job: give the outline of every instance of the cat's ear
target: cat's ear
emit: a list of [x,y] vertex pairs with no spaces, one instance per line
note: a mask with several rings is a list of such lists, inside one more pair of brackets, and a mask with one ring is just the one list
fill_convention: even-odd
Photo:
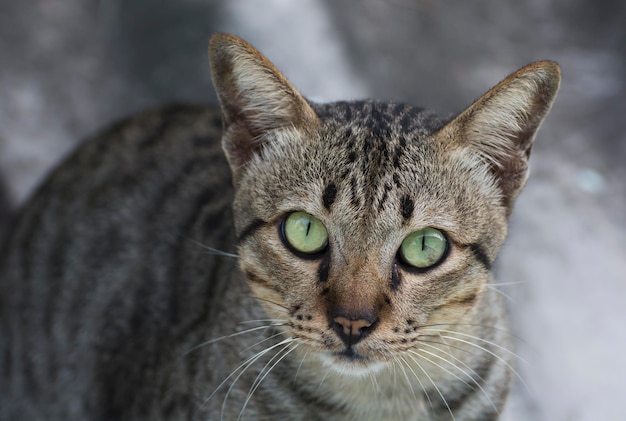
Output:
[[310,129],[319,123],[319,119],[306,101],[272,63],[253,47],[236,36],[225,34],[216,34],[210,39],[209,52],[212,79],[221,105],[224,126],[223,145],[235,178],[253,155],[263,148],[264,134],[272,130],[283,128]]
[[528,159],[536,132],[550,108],[558,90],[560,82],[560,69],[557,63],[544,61],[531,64],[510,75],[480,98],[443,128],[440,133],[446,137],[446,141],[471,151],[490,167],[502,192],[505,206],[510,210],[514,200],[525,183],[528,175]]

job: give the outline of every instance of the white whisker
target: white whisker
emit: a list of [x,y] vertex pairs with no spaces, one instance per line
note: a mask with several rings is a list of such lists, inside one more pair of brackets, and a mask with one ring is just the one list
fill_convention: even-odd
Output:
[[257,346],[265,342],[273,339],[282,335],[282,331],[271,335],[247,347],[240,351],[240,353],[244,353]]
[[416,358],[411,355],[407,356],[412,359],[418,367],[426,376],[434,387],[437,392],[438,393],[451,416],[453,420],[453,421],[457,420],[456,419],[448,403],[443,394],[437,385],[432,378],[428,373],[417,360]]
[[[527,364],[529,363],[520,356],[514,352],[496,343],[477,336],[455,331],[446,330],[442,329],[438,329],[435,331],[440,332],[454,334],[466,337],[480,341],[489,345],[497,348],[508,353],[523,362]],[[442,337],[447,337],[446,335]]]
[[[497,407],[493,401],[490,396],[481,385],[473,376],[476,376],[479,380],[483,382],[485,381],[474,369],[470,367],[464,362],[460,359],[454,356],[453,354],[433,345],[425,343],[421,343],[421,345],[424,345],[434,349],[447,355],[467,369],[473,374],[471,375],[457,365],[452,363],[448,361],[447,362],[460,371],[467,377],[472,380],[474,384],[478,387],[489,401],[491,405],[494,409],[498,415],[501,415]],[[436,357],[444,359],[439,356]],[[421,350],[425,352],[425,350]]]
[[330,373],[332,369],[332,368],[330,365],[327,371],[321,380],[319,385],[318,386],[317,391],[319,392],[324,382]]
[[[434,408],[433,403],[425,387],[420,378],[417,374],[413,369],[411,365],[404,357],[400,357],[401,363],[402,361],[411,372],[416,380],[417,380],[429,403],[432,412],[434,413]],[[409,379],[406,376],[406,371],[405,376],[408,383],[417,401],[417,397]]]
[[526,282],[518,281],[516,282],[508,282],[502,283],[498,282],[494,283],[488,283],[485,285],[495,286],[493,287],[507,286],[523,284],[527,283]]
[[448,369],[438,363],[435,362],[429,358],[424,355],[425,354],[430,355],[436,357],[449,364],[455,367],[456,366],[444,358],[426,350],[417,348],[419,349],[408,351],[411,353],[418,356],[428,362],[443,370],[472,389],[475,387],[464,379],[455,374]]
[[499,294],[503,297],[511,302],[514,302],[514,300],[511,296],[504,292],[500,290],[495,286],[493,285],[487,284],[486,286],[489,290]]
[[[242,419],[244,413],[246,408],[254,393],[258,388],[263,381],[276,366],[278,364],[290,353],[297,348],[299,344],[292,341],[288,343],[275,354],[262,369],[252,385],[245,400],[237,419],[238,420]],[[273,360],[277,358],[278,356],[279,358],[268,368],[269,364],[271,364]],[[279,357],[279,356],[282,352],[284,354]]]
[[227,252],[208,246],[205,245],[193,239],[189,238],[189,242],[190,241],[204,249],[208,251],[208,254],[217,255],[226,257],[239,258],[239,255],[237,254]]
[[377,392],[376,395],[378,397],[380,396],[381,390],[379,385],[374,374],[370,372],[369,375],[370,378],[372,382],[373,388],[374,391]]
[[234,386],[245,371],[257,361],[269,352],[278,347],[282,346],[291,342],[294,338],[286,338],[286,339],[263,350],[255,354],[250,357],[239,366],[220,384],[216,390],[208,399],[210,399],[213,394],[217,392],[218,389],[244,365],[245,365],[234,379],[229,388],[226,394],[222,403],[221,414],[221,419],[223,419],[224,410],[229,396]]
[[297,382],[297,378],[301,369],[305,359],[307,356],[309,351],[307,350],[302,358],[302,359],[296,371],[294,378],[294,386]]
[[[491,355],[500,361],[517,377],[527,390],[530,390],[528,386],[519,373],[503,358],[492,351],[484,347],[474,343],[462,339],[444,335],[442,335],[442,338],[445,338],[458,341],[467,344],[483,351]],[[521,358],[516,354],[511,351],[505,349],[507,348],[499,347],[504,350],[519,358]]]
[[227,335],[212,339],[197,345],[193,347],[186,351],[185,351],[184,355],[186,355],[193,351],[220,341],[242,335],[253,332],[258,330],[267,329],[274,326],[282,326],[280,325],[265,325],[263,326],[259,326],[247,329]]
[[281,326],[286,324],[286,321],[281,319],[255,319],[257,320],[252,320],[242,321],[238,323],[241,324],[262,323],[270,323],[273,325],[277,326]]

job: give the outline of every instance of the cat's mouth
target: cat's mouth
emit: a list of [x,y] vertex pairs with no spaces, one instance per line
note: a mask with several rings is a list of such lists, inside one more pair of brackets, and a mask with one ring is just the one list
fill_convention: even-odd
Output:
[[359,353],[351,347],[339,351],[323,354],[323,359],[325,363],[337,371],[345,375],[357,376],[358,377],[372,373],[372,369],[376,371],[384,365],[384,362],[374,359],[363,354]]
[[352,362],[363,362],[369,359],[368,357],[359,353],[355,352],[353,348],[349,347],[341,351],[332,353],[334,357],[340,359],[341,361]]

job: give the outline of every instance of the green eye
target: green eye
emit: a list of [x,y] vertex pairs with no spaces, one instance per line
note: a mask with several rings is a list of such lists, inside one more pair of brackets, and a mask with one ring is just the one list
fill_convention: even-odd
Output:
[[282,225],[282,235],[287,244],[296,251],[307,254],[315,254],[324,250],[328,243],[328,234],[326,229],[320,220],[307,213],[301,212],[294,212],[287,216]]
[[426,228],[415,232],[406,237],[402,243],[400,250],[400,256],[405,263],[416,268],[423,269],[433,266],[443,258],[447,249],[447,241],[443,233],[438,230],[431,228]]

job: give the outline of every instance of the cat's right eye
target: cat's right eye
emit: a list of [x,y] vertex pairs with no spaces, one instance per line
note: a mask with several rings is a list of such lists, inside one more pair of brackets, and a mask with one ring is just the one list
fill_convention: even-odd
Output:
[[419,269],[426,269],[435,265],[443,259],[448,249],[448,244],[445,235],[439,230],[432,228],[427,228],[414,232],[406,237],[402,243],[399,252],[399,256],[404,263],[412,267]]
[[309,214],[304,212],[292,212],[283,221],[281,227],[281,232],[284,241],[292,250],[309,255],[314,255],[323,251],[328,246],[328,233],[325,226],[320,220]]

